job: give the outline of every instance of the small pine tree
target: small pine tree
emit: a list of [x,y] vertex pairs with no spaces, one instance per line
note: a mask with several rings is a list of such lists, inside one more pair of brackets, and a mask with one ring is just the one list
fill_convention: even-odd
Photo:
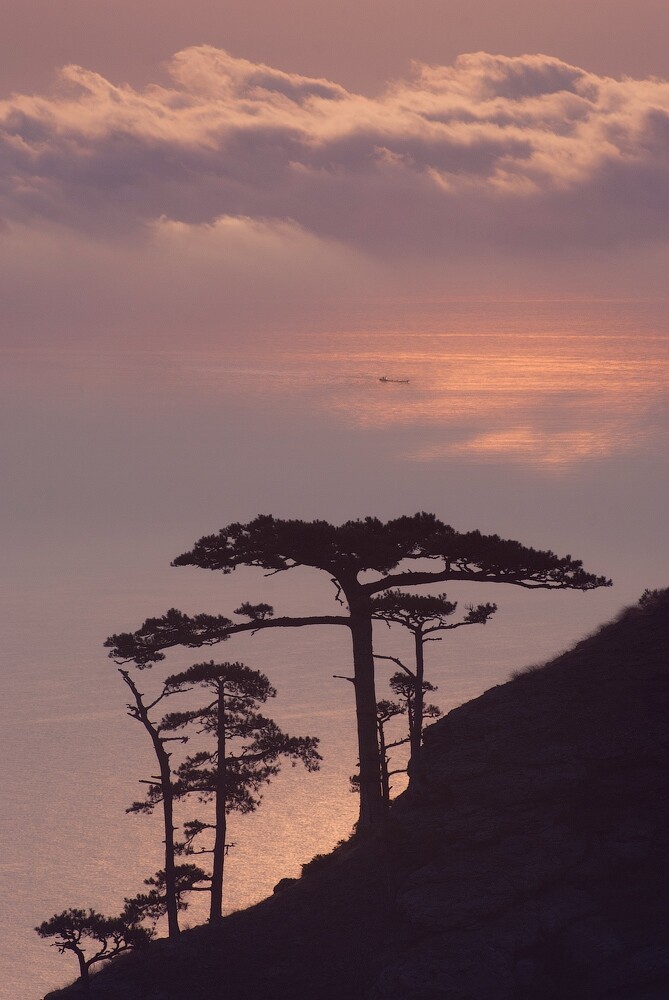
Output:
[[[111,959],[134,948],[142,947],[152,939],[153,931],[140,925],[141,915],[130,903],[118,917],[107,917],[92,909],[67,909],[45,921],[34,929],[41,938],[55,937],[54,945],[62,955],[69,950],[78,960],[80,979],[85,993],[88,994],[89,971],[94,964]],[[90,953],[91,944],[94,950]]]
[[446,594],[432,595],[409,594],[396,590],[389,590],[378,595],[373,604],[373,618],[391,624],[399,624],[413,634],[415,666],[411,668],[395,656],[374,654],[376,659],[390,660],[401,668],[401,672],[392,676],[390,684],[394,692],[402,695],[408,716],[409,726],[410,757],[409,768],[421,745],[424,719],[428,717],[434,717],[435,706],[424,706],[424,693],[437,689],[424,679],[424,648],[427,642],[441,640],[433,634],[475,624],[484,624],[497,612],[497,605],[490,603],[466,606],[467,614],[459,621],[449,621],[457,609],[457,603],[449,601]]

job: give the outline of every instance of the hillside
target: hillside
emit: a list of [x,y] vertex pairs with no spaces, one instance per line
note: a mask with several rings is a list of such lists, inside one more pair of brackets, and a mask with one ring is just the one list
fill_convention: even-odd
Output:
[[[219,931],[200,928],[184,933],[179,943],[157,942],[147,952],[116,961],[92,980],[91,996],[113,1000],[336,1000],[635,1000],[665,1000],[669,993],[669,941],[666,894],[669,877],[669,591],[663,591],[543,667],[525,673],[456,710],[428,729],[412,792],[398,799],[384,833],[351,842],[309,867],[302,878],[255,907],[228,917]],[[74,987],[49,995],[49,1000],[80,996]]]

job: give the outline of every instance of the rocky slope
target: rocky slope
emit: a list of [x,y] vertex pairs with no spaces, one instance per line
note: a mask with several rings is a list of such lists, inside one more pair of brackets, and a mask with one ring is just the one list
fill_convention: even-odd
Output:
[[[177,945],[159,941],[146,952],[116,961],[92,980],[91,997],[112,1000],[219,1000],[242,997],[246,1000],[530,1000],[665,1000],[669,995],[669,949],[667,890],[669,879],[669,590],[634,608],[545,667],[525,673],[456,710],[428,730],[412,790],[397,801],[386,829],[370,838],[354,840],[309,867],[301,879],[255,907],[227,918],[219,931],[200,928],[183,934]],[[49,997],[76,997],[75,987]]]

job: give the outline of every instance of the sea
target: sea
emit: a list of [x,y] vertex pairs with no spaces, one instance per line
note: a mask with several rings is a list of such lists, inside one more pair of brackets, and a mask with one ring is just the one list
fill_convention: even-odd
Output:
[[[301,568],[270,576],[250,567],[229,575],[169,565],[199,537],[264,512],[287,518],[343,520],[370,514],[384,519],[426,509],[461,531],[476,528],[581,559],[587,570],[612,578],[614,586],[586,593],[535,591],[493,584],[441,587],[464,614],[467,604],[493,600],[500,608],[489,624],[453,630],[427,648],[427,676],[438,689],[429,697],[446,713],[524,668],[556,656],[651,589],[669,586],[669,336],[666,301],[452,303],[430,310],[430,319],[401,328],[340,330],[253,337],[227,344],[191,342],[121,351],[108,344],[52,345],[2,351],[0,410],[2,422],[2,650],[0,866],[0,998],[34,1000],[76,978],[76,963],[34,934],[36,924],[71,906],[114,914],[161,865],[160,818],[125,813],[156,769],[145,732],[126,712],[127,692],[102,643],[112,632],[129,631],[171,607],[231,615],[242,601],[270,603],[278,614],[330,614],[341,610],[327,573]],[[358,804],[348,778],[357,768],[352,686],[337,676],[351,673],[348,630],[325,626],[242,635],[205,650],[174,650],[164,662],[134,675],[147,699],[159,692],[164,674],[203,660],[240,660],[268,675],[278,694],[264,709],[290,734],[319,736],[323,763],[316,774],[288,766],[268,785],[256,813],[230,816],[224,893],[227,912],[251,905],[352,832]],[[399,658],[411,656],[410,638],[400,629],[377,626],[376,651]],[[205,901],[198,897],[181,918],[185,927],[205,920]],[[378,661],[378,697],[388,697],[391,661]],[[180,808],[180,819],[205,816],[207,807],[194,802]]]

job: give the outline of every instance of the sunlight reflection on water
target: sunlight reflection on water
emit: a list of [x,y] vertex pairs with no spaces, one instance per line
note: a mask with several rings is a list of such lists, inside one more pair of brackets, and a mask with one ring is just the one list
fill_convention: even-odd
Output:
[[[502,335],[410,335],[375,335],[373,342],[354,334],[308,341],[297,337],[288,348],[264,344],[260,350],[251,347],[243,354],[166,354],[157,358],[139,355],[125,366],[100,364],[96,374],[83,361],[79,379],[91,392],[97,376],[107,386],[110,379],[137,385],[143,398],[168,391],[173,406],[195,393],[201,405],[216,405],[216,399],[238,397],[268,405],[273,401],[331,415],[349,426],[391,433],[401,427],[418,440],[403,439],[404,457],[421,461],[441,461],[450,457],[519,462],[553,467],[640,450],[656,450],[666,446],[669,379],[669,340],[640,334],[589,337],[513,334]],[[380,383],[380,376],[409,380],[408,384]],[[76,367],[65,375],[72,389],[77,383]]]
[[[462,351],[462,337],[444,336],[435,350],[435,337],[412,337],[411,350],[395,351],[392,338],[358,354],[354,343],[318,355],[322,366],[337,368],[344,376],[365,364],[363,379],[371,380],[366,393],[340,386],[329,402],[342,418],[361,427],[389,428],[399,425],[440,432],[441,440],[409,449],[406,456],[429,462],[453,456],[517,461],[549,465],[566,464],[646,447],[653,448],[666,439],[666,402],[669,385],[669,352],[662,338],[600,337],[584,344],[581,338],[508,336],[467,338],[468,350]],[[373,373],[381,371],[393,378],[410,378],[409,384],[380,384]]]
[[[403,440],[403,457],[436,462],[451,457],[518,462],[555,467],[628,452],[665,447],[668,427],[669,339],[637,331],[612,335],[506,333],[492,334],[340,334],[315,338],[295,337],[288,346],[263,342],[240,350],[135,355],[123,362],[85,355],[68,358],[63,374],[63,391],[89,393],[115,382],[137,387],[136,407],[168,392],[171,404],[178,407],[195,394],[200,405],[216,405],[216,399],[238,397],[268,406],[272,400],[337,417],[348,426],[389,432],[402,428],[421,440]],[[409,380],[408,384],[380,383],[380,376]],[[34,378],[34,357],[25,356]]]

